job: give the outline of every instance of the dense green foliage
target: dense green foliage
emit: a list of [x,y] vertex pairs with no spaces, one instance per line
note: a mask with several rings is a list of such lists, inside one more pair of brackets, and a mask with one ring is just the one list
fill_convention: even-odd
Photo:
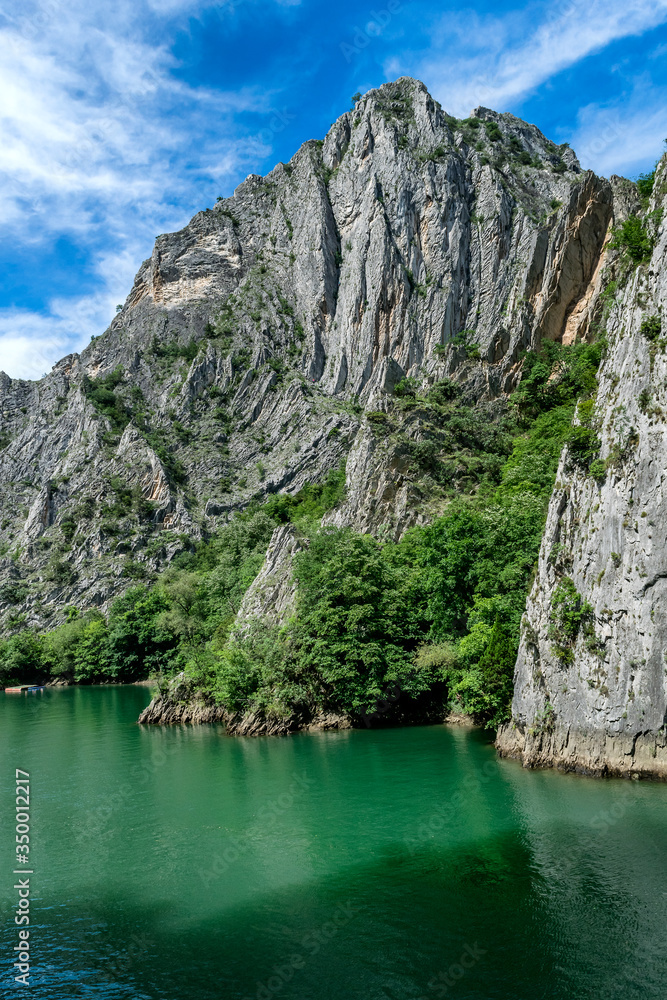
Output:
[[[151,590],[143,585],[133,587],[112,603],[108,619],[96,610],[81,614],[70,608],[67,621],[49,632],[39,634],[27,628],[0,642],[0,683],[30,682],[56,675],[79,681],[109,680],[130,681],[160,672],[169,673],[186,665],[194,648],[209,641],[221,646],[225,641],[245,591],[258,572],[275,526],[291,520],[303,525],[317,520],[344,495],[344,469],[332,470],[322,484],[308,484],[294,496],[281,495],[270,499],[262,508],[255,503],[217,535],[180,554]],[[4,599],[23,600],[20,584],[7,584]]]
[[[565,440],[577,452],[572,421],[576,399],[596,391],[596,372],[605,345],[601,343],[567,348],[548,344],[540,354],[528,355],[524,379],[514,400],[518,417],[512,442],[497,470],[480,476],[476,493],[455,497],[445,514],[428,527],[412,530],[399,542],[381,544],[371,537],[360,538],[347,530],[324,529],[312,536],[309,549],[296,559],[297,603],[295,618],[283,629],[259,626],[222,648],[216,669],[218,698],[235,711],[283,715],[293,710],[307,718],[319,710],[341,711],[365,719],[372,711],[388,720],[401,714],[407,701],[422,705],[427,695],[496,725],[507,717],[521,616],[537,555],[560,451]],[[459,399],[458,386],[446,380],[417,404],[431,409],[439,424],[441,442],[455,452],[463,444],[502,454],[508,423],[485,423],[483,411],[472,409]],[[415,398],[415,388],[400,383],[399,406]],[[431,466],[443,465],[432,445]],[[387,699],[388,691],[400,692],[400,699]]]
[[[296,560],[297,602],[295,618],[283,629],[258,625],[224,647],[207,669],[218,698],[233,711],[310,717],[317,711],[345,712],[360,720],[374,714],[388,720],[402,716],[411,702],[421,710],[446,704],[497,725],[506,716],[511,695],[512,673],[526,593],[540,545],[547,505],[562,444],[570,430],[573,402],[546,411],[519,430],[495,488],[486,479],[476,495],[454,499],[445,514],[428,527],[411,530],[400,542],[382,544],[369,536],[358,536],[346,529],[321,528]],[[400,698],[387,699],[387,692],[400,692]]]
[[[592,396],[604,341],[595,344],[566,347],[550,343],[523,358],[523,376],[509,410],[470,405],[455,382],[443,379],[421,397],[413,380],[401,381],[390,409],[366,414],[375,435],[405,434],[403,447],[413,463],[413,474],[441,489],[447,510],[427,527],[413,528],[398,542],[380,540],[345,529],[319,526],[322,516],[344,499],[344,469],[332,471],[323,483],[306,485],[297,495],[280,494],[250,506],[213,537],[181,553],[153,587],[136,585],[114,602],[107,618],[96,610],[79,615],[73,608],[64,624],[43,635],[24,628],[0,644],[0,676],[6,681],[60,675],[79,681],[122,680],[184,671],[185,681],[240,716],[251,712],[267,718],[307,720],[319,712],[340,712],[365,722],[435,716],[448,706],[496,725],[507,717],[522,614],[537,556],[561,447],[568,441],[571,460],[587,466],[597,452]],[[293,523],[303,543],[294,560],[296,602],[293,617],[282,628],[258,619],[234,634],[232,627],[245,591],[257,574],[276,526]],[[553,642],[565,658],[589,610],[567,588],[566,577],[554,600]],[[578,400],[578,422],[571,426]]]
[[408,549],[382,545],[370,536],[362,536],[345,529],[325,528],[313,535],[309,547],[296,556],[295,575],[298,582],[297,613],[285,630],[257,625],[250,633],[236,638],[221,651],[217,666],[217,695],[232,711],[282,715],[301,714],[307,718],[319,710],[341,711],[360,719],[372,715],[389,686],[411,697],[431,688],[433,678],[415,670],[412,658],[425,629],[424,602],[414,598],[418,585],[416,567],[407,560]]
[[641,198],[644,202],[647,202],[653,191],[656,171],[655,167],[652,171],[640,174],[636,182],[638,191]]
[[646,224],[637,216],[631,216],[618,227],[614,231],[613,237],[609,244],[609,248],[622,250],[627,257],[635,264],[641,264],[649,261],[653,252],[654,242],[648,231]]
[[130,416],[126,408],[114,391],[122,380],[124,373],[120,366],[105,376],[94,379],[84,375],[83,382],[83,390],[86,397],[93,405],[98,412],[109,419],[114,432],[121,433],[129,421]]
[[605,341],[601,339],[592,344],[583,343],[568,347],[549,341],[545,342],[539,352],[530,352],[524,357],[521,381],[512,399],[523,417],[531,418],[560,405],[571,403],[580,396],[590,396],[597,387],[596,374],[605,346]]

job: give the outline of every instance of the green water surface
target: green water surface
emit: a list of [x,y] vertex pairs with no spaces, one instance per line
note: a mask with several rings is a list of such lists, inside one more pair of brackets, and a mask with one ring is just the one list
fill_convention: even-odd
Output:
[[[3,906],[0,995],[56,1000],[73,997],[138,1000],[273,1000],[412,1000],[447,996],[458,1000],[663,999],[667,994],[667,786],[526,771],[514,762],[498,760],[485,733],[441,726],[252,739],[227,738],[220,727],[141,728],[134,722],[150,696],[142,686],[55,689],[31,696],[0,695],[0,896]],[[31,978],[29,989],[13,981],[14,913],[14,768],[31,772]]]

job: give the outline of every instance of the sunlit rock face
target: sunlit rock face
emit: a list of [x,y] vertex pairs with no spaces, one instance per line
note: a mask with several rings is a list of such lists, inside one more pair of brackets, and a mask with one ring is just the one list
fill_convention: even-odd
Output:
[[[597,478],[582,472],[563,454],[551,503],[534,585],[528,601],[516,671],[512,723],[499,734],[501,751],[522,758],[527,765],[547,764],[602,773],[667,775],[667,543],[667,445],[663,428],[667,403],[667,358],[664,339],[667,334],[667,230],[661,216],[667,187],[667,159],[663,158],[657,172],[648,216],[657,237],[650,262],[636,267],[608,291],[605,325],[609,348],[600,372],[594,419],[605,467]],[[591,609],[570,650],[559,651],[557,596],[565,576]]]
[[[521,352],[547,338],[569,342],[588,336],[603,285],[604,245],[611,225],[635,206],[635,185],[582,172],[573,150],[549,142],[534,125],[480,107],[462,122],[449,117],[418,81],[403,79],[370,92],[332,126],[323,141],[305,142],[288,164],[279,164],[265,177],[249,176],[229,198],[196,215],[182,231],[158,237],[152,256],[142,264],[125,304],[104,333],[79,355],[69,355],[38,383],[0,378],[0,616],[4,629],[60,622],[67,606],[106,608],[113,597],[137,582],[148,580],[194,540],[214,531],[252,500],[280,491],[294,492],[346,461],[347,498],[328,520],[394,538],[438,513],[438,505],[416,481],[405,444],[421,438],[420,420],[407,415],[400,433],[379,434],[377,420],[398,383],[408,375],[422,385],[453,376],[471,401],[501,401],[519,378]],[[285,614],[293,591],[289,563],[298,543],[286,532],[276,536],[246,607]],[[633,391],[640,388],[640,372],[623,352],[642,349],[638,307],[633,320],[618,318],[619,338],[606,365],[601,391],[611,407],[606,371],[632,369]],[[542,703],[520,668],[515,712],[527,724]],[[659,461],[647,418],[638,425],[643,462]],[[598,489],[561,471],[558,498],[569,476],[571,499]],[[622,495],[610,479],[601,493],[612,524],[612,496]],[[547,552],[539,565],[544,608],[548,607]],[[658,295],[658,274],[635,279]],[[540,630],[539,599],[532,595],[529,615]],[[548,531],[554,532],[562,500],[554,500]],[[630,316],[633,292],[628,290],[623,316]],[[548,659],[548,640],[542,636],[541,655]],[[600,586],[611,586],[611,569]],[[654,563],[644,563],[650,581]]]

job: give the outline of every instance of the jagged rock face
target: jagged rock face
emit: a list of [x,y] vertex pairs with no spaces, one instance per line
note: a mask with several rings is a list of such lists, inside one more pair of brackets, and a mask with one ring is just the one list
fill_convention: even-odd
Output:
[[[512,723],[499,734],[498,745],[503,752],[522,757],[527,764],[548,764],[603,773],[667,775],[667,542],[667,444],[664,433],[667,377],[665,338],[667,330],[667,226],[661,221],[651,263],[638,266],[614,300],[606,322],[610,347],[601,370],[595,411],[603,458],[610,462],[602,484],[570,464],[567,454],[562,457],[541,549],[537,577],[528,601],[516,671]],[[564,576],[570,577],[579,595],[593,607],[588,630],[580,629],[570,662],[556,654],[553,599]],[[655,180],[652,210],[662,210],[667,192],[667,158],[663,158]]]
[[[632,193],[581,170],[572,150],[550,144],[533,125],[480,108],[465,123],[450,119],[417,81],[405,79],[370,92],[334,124],[323,142],[306,142],[287,165],[280,164],[265,178],[251,176],[226,200],[195,216],[185,230],[158,237],[152,257],[142,265],[125,305],[105,333],[80,354],[64,358],[45,379],[32,383],[0,376],[0,610],[6,624],[24,610],[28,624],[45,623],[66,604],[105,606],[114,594],[156,570],[193,538],[213,529],[251,499],[279,490],[295,491],[352,455],[348,473],[349,500],[338,519],[372,532],[388,522],[395,537],[426,514],[417,510],[397,451],[374,446],[361,410],[382,409],[382,399],[405,374],[432,381],[454,372],[477,398],[496,396],[515,385],[518,351],[544,337],[571,339],[586,334],[599,269],[600,251],[617,203],[623,211]],[[111,423],[89,390],[116,371],[121,379],[107,391],[125,416]],[[466,361],[467,347],[448,343],[463,331],[480,352],[481,361]]]
[[246,591],[236,616],[234,632],[242,632],[247,623],[253,619],[261,619],[271,624],[283,624],[289,614],[293,610],[296,593],[296,582],[293,577],[293,556],[304,547],[304,542],[292,525],[288,524],[276,528],[269,544],[264,562],[257,576]]

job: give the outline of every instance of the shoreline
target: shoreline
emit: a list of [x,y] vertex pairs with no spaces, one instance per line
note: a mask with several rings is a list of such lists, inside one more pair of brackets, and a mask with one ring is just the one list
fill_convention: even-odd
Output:
[[242,716],[229,713],[224,707],[197,698],[181,701],[162,695],[156,695],[141,713],[137,721],[140,725],[184,725],[216,724],[224,725],[229,736],[287,736],[298,732],[374,728],[400,728],[416,725],[443,724],[473,728],[479,725],[471,717],[453,713],[416,712],[412,715],[404,715],[398,719],[387,718],[384,725],[370,725],[348,715],[334,712],[320,712],[312,716],[304,717],[294,716],[287,719],[268,719],[253,712]]
[[[493,741],[498,757],[515,761],[531,771],[548,769],[595,778],[616,778],[667,782],[667,734],[664,730],[622,734],[583,731],[557,725],[548,730],[538,731],[515,722],[508,722],[499,728]],[[243,716],[230,714],[224,707],[197,697],[181,701],[155,693],[139,716],[136,724],[161,726],[182,725],[223,725],[228,736],[291,736],[295,733],[373,728],[405,728],[409,726],[440,725],[469,728],[481,728],[472,717],[456,713],[405,715],[398,719],[380,720],[380,725],[369,725],[347,715],[331,712],[321,712],[311,717],[294,717],[287,719],[267,719],[251,712]],[[94,684],[61,681],[45,685],[45,689],[76,687],[84,688],[121,686],[150,688],[158,686],[156,677],[131,682],[107,681]]]
[[537,732],[516,723],[507,723],[498,730],[495,742],[496,749],[500,757],[519,761],[527,769],[551,769],[599,778],[609,777],[667,782],[667,734],[663,731],[645,731],[634,734],[607,733],[603,731],[585,731],[557,725],[550,731]]

